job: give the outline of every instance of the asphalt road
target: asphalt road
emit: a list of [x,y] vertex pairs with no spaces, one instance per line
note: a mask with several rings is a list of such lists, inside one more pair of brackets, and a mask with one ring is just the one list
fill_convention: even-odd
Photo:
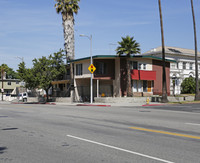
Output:
[[91,163],[150,163],[154,162],[157,163],[161,162],[169,163],[173,162],[188,163],[200,163],[200,109],[199,104],[181,105],[154,106],[148,107],[99,107],[43,105],[9,105],[0,104],[0,163]]

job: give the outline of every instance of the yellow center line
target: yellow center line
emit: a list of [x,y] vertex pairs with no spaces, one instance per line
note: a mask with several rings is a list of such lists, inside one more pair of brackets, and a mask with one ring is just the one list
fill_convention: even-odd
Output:
[[164,134],[176,136],[189,138],[196,139],[200,139],[200,136],[196,136],[183,134],[169,132],[157,130],[148,129],[144,128],[134,127],[130,127],[130,128],[135,130],[146,131],[151,132]]

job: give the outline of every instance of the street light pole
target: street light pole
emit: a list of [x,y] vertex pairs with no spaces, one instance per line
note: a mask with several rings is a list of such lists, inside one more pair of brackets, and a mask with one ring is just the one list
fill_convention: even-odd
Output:
[[[90,41],[90,64],[92,65],[93,64],[92,53],[92,35],[88,36],[83,34],[79,35],[82,37],[87,37]],[[92,105],[93,101],[93,74],[91,73],[90,89],[90,102]]]

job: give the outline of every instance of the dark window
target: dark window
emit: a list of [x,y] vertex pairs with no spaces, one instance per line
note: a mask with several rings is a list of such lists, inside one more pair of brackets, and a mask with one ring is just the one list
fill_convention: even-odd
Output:
[[142,64],[140,62],[138,68],[140,71],[141,69]]
[[130,61],[130,68],[133,69],[138,69],[138,63],[135,61]]
[[143,69],[146,70],[146,64],[143,64]]
[[183,69],[186,69],[186,62],[183,62]]
[[7,85],[11,85],[11,84],[10,80],[7,84]]
[[16,84],[19,84],[19,81],[16,81]]
[[193,68],[193,63],[190,63],[190,70],[194,69]]
[[70,75],[70,69],[67,69],[67,75]]
[[76,75],[82,75],[82,64],[76,64]]
[[103,62],[97,62],[96,64],[96,68],[97,74],[106,74],[106,64]]
[[63,84],[59,84],[59,87],[62,92],[63,90]]
[[143,83],[143,92],[147,92],[147,81],[144,80]]

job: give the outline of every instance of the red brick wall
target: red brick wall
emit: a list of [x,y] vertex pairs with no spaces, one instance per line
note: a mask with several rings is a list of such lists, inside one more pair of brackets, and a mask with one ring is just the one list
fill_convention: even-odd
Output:
[[[154,87],[153,94],[156,95],[162,95],[162,64],[163,66],[162,61],[154,60],[153,61],[153,71],[156,71],[156,80],[154,82]],[[170,62],[166,62],[166,72],[167,88],[167,94],[170,95]]]

